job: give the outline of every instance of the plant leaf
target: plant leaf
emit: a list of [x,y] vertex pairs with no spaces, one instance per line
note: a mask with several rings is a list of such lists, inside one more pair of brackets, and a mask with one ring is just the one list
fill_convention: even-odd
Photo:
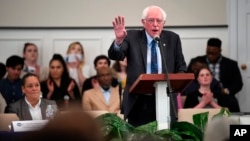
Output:
[[204,132],[206,125],[208,121],[208,116],[209,112],[205,112],[196,114],[193,115],[193,119],[194,125],[195,125],[203,132]]
[[191,139],[201,141],[203,137],[203,134],[199,128],[193,124],[188,122],[184,122],[185,121],[181,122],[174,122],[172,125],[171,131],[172,130],[174,130],[180,134],[183,139]]
[[226,108],[224,107],[222,107],[219,113],[213,116],[212,119],[216,118],[217,117],[227,116],[227,117],[231,115],[230,111]]
[[176,141],[182,141],[183,140],[181,136],[178,134],[180,133],[174,130],[168,129],[163,129],[165,130],[160,130],[155,132],[155,136],[156,135],[160,136],[167,140],[168,139],[172,139]]
[[111,113],[107,113],[102,115],[101,115],[96,118],[97,121],[101,126],[102,127],[101,130],[104,137],[108,137],[109,135],[109,138],[117,138],[121,139],[127,134],[134,130],[134,127],[119,117],[115,114]]
[[132,134],[128,134],[128,136],[123,140],[126,141],[166,141],[163,137],[148,133],[130,133]]
[[136,133],[140,133],[141,132],[153,134],[157,131],[157,123],[158,122],[154,121],[137,127],[134,129],[135,134]]

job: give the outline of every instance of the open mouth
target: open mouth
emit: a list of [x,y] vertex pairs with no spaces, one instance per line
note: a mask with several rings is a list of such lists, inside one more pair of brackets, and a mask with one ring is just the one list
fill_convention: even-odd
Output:
[[151,30],[156,33],[160,30],[158,30],[154,29],[155,30]]

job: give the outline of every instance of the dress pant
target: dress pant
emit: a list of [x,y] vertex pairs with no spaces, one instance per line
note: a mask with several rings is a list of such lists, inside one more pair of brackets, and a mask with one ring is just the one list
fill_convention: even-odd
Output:
[[156,107],[155,100],[155,96],[154,94],[152,95],[138,95],[137,100],[134,106],[130,112],[128,116],[128,123],[136,127],[142,125],[156,120]]
[[[156,109],[155,94],[151,95],[138,95],[138,98],[134,106],[128,116],[128,123],[136,127],[141,125],[146,124],[153,121],[156,121]],[[170,115],[171,125],[178,120],[177,113],[177,94],[175,93],[171,93],[173,94],[169,97],[170,99]]]

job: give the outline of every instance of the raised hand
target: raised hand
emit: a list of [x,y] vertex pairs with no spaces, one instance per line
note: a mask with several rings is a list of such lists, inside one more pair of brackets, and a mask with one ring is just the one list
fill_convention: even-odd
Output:
[[47,86],[49,91],[47,95],[47,99],[50,99],[54,91],[54,84],[51,79],[48,79],[47,82]]
[[116,37],[115,42],[117,45],[121,44],[127,35],[127,32],[125,28],[125,24],[124,17],[122,16],[118,16],[114,18],[116,19],[112,22],[115,34]]
[[73,92],[75,85],[74,81],[72,79],[70,83],[68,86],[67,91],[69,95],[72,99],[75,99],[74,92]]
[[73,91],[73,90],[75,86],[75,84],[72,79],[70,83],[68,86],[67,91],[69,92]]

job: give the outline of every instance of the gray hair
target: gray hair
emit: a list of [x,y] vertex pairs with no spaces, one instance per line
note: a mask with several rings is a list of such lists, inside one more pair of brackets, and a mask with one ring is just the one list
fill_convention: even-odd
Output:
[[206,128],[205,130],[204,137],[204,141],[224,141],[229,140],[230,136],[229,134],[230,126],[230,125],[235,124],[240,124],[240,122],[236,119],[232,117],[216,117],[216,118],[212,120],[208,123]]
[[163,16],[163,20],[166,20],[167,16],[166,12],[165,12],[161,7],[157,6],[152,5],[154,6],[149,6],[144,9],[142,13],[142,19],[145,19],[147,16],[150,9],[154,8],[158,8],[161,12]]

